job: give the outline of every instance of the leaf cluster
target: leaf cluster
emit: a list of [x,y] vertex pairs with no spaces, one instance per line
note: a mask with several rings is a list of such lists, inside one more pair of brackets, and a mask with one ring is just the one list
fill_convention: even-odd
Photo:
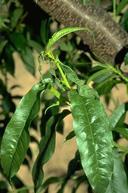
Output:
[[[120,145],[119,141],[124,139],[128,140],[128,127],[126,117],[128,106],[127,102],[120,104],[113,98],[112,89],[118,87],[119,84],[124,85],[127,90],[128,82],[127,73],[123,70],[127,63],[127,54],[124,61],[120,66],[113,66],[110,64],[105,64],[99,63],[88,49],[83,50],[83,44],[72,32],[89,29],[75,27],[60,29],[61,25],[57,23],[56,31],[50,39],[49,38],[52,33],[51,26],[52,22],[47,15],[37,8],[35,4],[31,2],[29,12],[26,1],[4,0],[0,4],[4,12],[0,12],[0,28],[1,32],[0,37],[1,41],[0,48],[0,72],[3,78],[0,79],[0,170],[2,177],[0,181],[0,190],[7,193],[12,186],[12,191],[27,192],[33,191],[38,193],[43,192],[49,192],[49,188],[51,184],[57,184],[58,188],[57,193],[63,193],[69,181],[73,182],[72,193],[76,192],[82,183],[88,185],[88,192],[93,193],[127,193],[128,189],[128,150],[126,146]],[[51,176],[46,179],[44,171],[44,167],[51,158],[55,151],[56,145],[56,133],[64,134],[64,118],[72,113],[73,121],[73,128],[65,138],[65,143],[75,137],[77,144],[77,150],[74,156],[68,165],[66,174],[61,176]],[[25,65],[25,68],[33,75],[35,75],[35,65],[33,55],[33,49],[40,53],[39,59],[40,63],[40,79],[20,101],[17,107],[15,105],[15,100],[21,98],[21,96],[12,96],[12,92],[18,85],[8,88],[8,74],[15,75],[15,66],[13,56],[13,52],[18,52]],[[123,0],[117,3],[114,0],[106,5],[105,9],[113,14],[113,17],[119,18],[119,22],[126,31],[128,31],[127,18],[127,8],[124,9],[127,4],[127,0]],[[17,176],[17,172],[22,164],[26,164],[30,171],[32,167],[32,175],[34,186],[30,187],[24,184]],[[37,143],[39,152],[33,165],[32,166],[33,154],[29,145],[32,142]],[[30,134],[31,128],[40,134],[40,141]],[[43,63],[48,63],[50,70],[44,74],[42,74]],[[106,112],[109,108],[109,103],[113,103],[114,107],[109,116]],[[38,10],[38,17],[31,18],[33,10]],[[100,100],[101,95],[104,98],[106,110]],[[103,6],[103,1],[94,1],[99,6]],[[38,21],[38,27],[34,28],[35,24],[29,20]],[[86,0],[81,3],[88,3]]]

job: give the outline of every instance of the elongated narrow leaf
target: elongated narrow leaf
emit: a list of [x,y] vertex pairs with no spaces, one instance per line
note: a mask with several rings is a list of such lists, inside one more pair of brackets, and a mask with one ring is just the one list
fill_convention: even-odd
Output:
[[119,81],[114,78],[114,75],[109,78],[105,80],[104,81],[97,84],[95,84],[95,88],[97,91],[99,95],[104,95],[109,93],[110,95],[111,93],[112,88],[119,82]]
[[117,15],[120,14],[120,13],[123,9],[128,3],[128,0],[123,0],[118,4],[116,12]]
[[75,157],[71,160],[70,161],[68,164],[67,171],[67,172],[64,178],[62,184],[61,182],[61,186],[60,189],[56,192],[59,193],[64,193],[65,192],[64,189],[65,191],[65,186],[66,186],[68,182],[75,173],[77,169],[78,171],[79,159],[79,154],[80,153],[76,152]]
[[93,81],[96,83],[100,83],[105,80],[112,76],[113,72],[108,69],[103,69],[95,73],[91,76],[89,77],[88,82]]
[[13,54],[14,50],[12,46],[8,44],[5,46],[4,52],[5,56],[5,67],[7,72],[9,72],[13,77],[15,72],[15,67],[14,63]]
[[118,128],[114,128],[114,132],[115,131],[122,135],[122,137],[126,138],[128,141],[128,128],[124,128],[116,127]]
[[71,103],[71,107],[73,118],[73,125],[76,137],[77,143],[81,158],[81,160],[84,171],[86,174],[92,187],[96,193],[101,193],[105,192],[109,183],[111,179],[113,169],[113,165],[112,142],[112,134],[109,128],[109,120],[102,105],[99,100],[99,98],[97,92],[93,89],[92,89],[87,86],[84,86],[80,88],[79,93],[75,91],[71,91],[69,95],[69,96]]
[[21,54],[21,57],[24,62],[26,69],[33,75],[35,75],[35,65],[34,58],[32,53],[32,49],[28,48],[30,47],[25,47],[24,50],[22,50],[20,54]]
[[88,182],[86,182],[87,180],[85,175],[81,175],[83,176],[78,176],[80,177],[76,178],[75,183],[75,188],[74,186],[71,193],[77,193],[78,191],[78,189],[83,182],[84,184]]
[[[122,28],[126,30],[124,31],[127,31],[128,33],[128,10],[126,10],[121,19],[120,23]],[[128,54],[126,54],[124,60],[126,65],[128,65]]]
[[72,131],[66,136],[65,141],[71,140],[71,139],[75,137],[75,135],[74,130]]
[[7,43],[7,40],[3,40],[3,42],[1,39],[0,50],[0,56],[1,54],[3,51],[3,50]]
[[14,10],[10,19],[11,19],[11,27],[14,29],[16,26],[18,22],[22,17],[23,12],[23,8],[22,7],[18,8],[14,9]]
[[87,32],[87,29],[86,28],[78,27],[69,27],[62,29],[59,31],[53,34],[52,38],[50,39],[47,45],[47,49],[46,47],[47,51],[51,49],[52,49],[52,48],[57,41],[66,35],[67,35],[73,32],[86,30]]
[[22,33],[14,32],[9,34],[11,35],[9,36],[10,40],[14,47],[18,52],[23,52],[26,47],[27,43],[25,38],[23,34]]
[[123,165],[123,161],[122,161],[120,156],[117,151],[114,151],[114,168],[113,172],[112,179],[109,185],[106,193],[127,193],[128,191],[128,183],[127,178]]
[[41,22],[40,33],[41,40],[45,46],[47,43],[49,38],[50,28],[50,19],[46,19],[48,18],[44,19],[44,17]]
[[63,119],[71,113],[68,109],[64,109],[61,113],[58,114],[58,121],[55,128],[57,132],[60,132],[58,133],[63,134],[63,128],[64,130],[63,125]]
[[29,137],[28,128],[32,120],[36,115],[39,109],[39,105],[40,99],[39,95],[41,91],[45,88],[44,84],[40,83],[39,83],[35,85],[34,85],[30,91],[23,97],[18,106],[15,112],[7,126],[2,140],[1,147],[1,153],[0,151],[1,157],[0,156],[1,165],[2,167],[5,175],[10,179],[15,175],[24,159],[28,147],[29,141]]
[[114,129],[121,118],[125,113],[125,106],[126,105],[122,104],[118,106],[117,109],[114,110],[110,118],[110,128],[113,129]]
[[40,142],[39,147],[39,154],[34,165],[32,175],[33,173],[33,180],[35,187],[34,186],[35,192],[42,192],[40,191],[44,188],[43,185],[43,178],[44,176],[42,168],[45,163],[49,160],[54,152],[55,148],[55,125],[56,123],[53,117],[51,117],[48,121],[46,127],[46,129],[45,136],[43,136]]
[[110,69],[104,69],[100,70],[95,73],[89,77],[88,82],[88,83],[92,81],[94,83],[95,87],[95,88],[99,94],[99,95],[103,95],[109,93],[114,85],[117,83],[117,80],[115,79],[116,75],[114,74],[113,73]]
[[47,178],[43,184],[42,189],[43,190],[47,188],[52,184],[55,184],[60,183],[58,184],[62,183],[62,182],[64,178],[65,177],[49,177],[48,180]]

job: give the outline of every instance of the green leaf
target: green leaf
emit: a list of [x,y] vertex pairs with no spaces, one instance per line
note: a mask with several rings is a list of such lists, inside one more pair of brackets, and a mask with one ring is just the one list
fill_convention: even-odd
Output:
[[41,22],[40,32],[40,36],[42,41],[44,45],[46,45],[49,39],[50,24],[50,20],[48,19],[43,19]]
[[55,117],[51,117],[48,121],[46,127],[45,135],[42,138],[39,145],[39,154],[33,167],[32,176],[33,174],[33,180],[35,187],[34,185],[35,192],[41,192],[43,187],[43,178],[44,176],[42,168],[45,163],[50,159],[53,154],[55,150],[55,126],[56,122],[54,118]]
[[22,98],[16,110],[6,128],[3,137],[1,144],[1,150],[0,155],[1,153],[0,162],[1,160],[1,165],[5,174],[9,180],[15,175],[24,159],[27,149],[28,149],[29,139],[28,127],[29,127],[32,120],[37,114],[39,110],[40,95],[41,91],[45,89],[45,82],[40,82],[33,86],[31,90]]
[[13,101],[12,98],[11,94],[9,93],[6,86],[0,78],[0,95],[2,95],[3,101],[2,99],[1,105],[3,113],[3,114],[7,116],[9,113],[14,111],[15,110],[15,106]]
[[78,85],[79,85],[79,86],[84,84],[84,81],[79,79],[76,73],[74,73],[76,72],[72,70],[69,66],[65,65],[62,63],[61,62],[61,66],[67,77],[69,81],[70,81]]
[[89,77],[88,82],[88,84],[91,80],[92,81],[95,83],[100,83],[105,80],[112,76],[113,72],[108,69],[103,69],[99,71],[98,71],[91,76]]
[[115,131],[122,135],[122,136],[128,140],[128,128],[123,128],[117,127],[113,129]]
[[71,53],[72,52],[74,48],[71,42],[69,41],[67,42],[61,42],[60,46],[59,44],[61,50],[66,52]]
[[22,33],[14,32],[10,34],[10,38],[11,42],[14,46],[17,51],[19,52],[23,52],[26,47],[27,43],[25,38],[23,34]]
[[42,186],[42,190],[43,190],[49,187],[49,185],[53,184],[60,183],[63,181],[63,177],[49,177],[49,178],[45,180]]
[[66,174],[61,184],[61,186],[59,190],[58,189],[57,193],[64,193],[65,187],[70,179],[72,178],[72,175],[73,177],[75,173],[78,168],[79,162],[79,155],[78,150],[75,154],[74,158],[70,160],[69,164],[68,165]]
[[76,137],[77,145],[78,145],[78,149],[80,153],[81,160],[84,171],[87,176],[90,183],[92,187],[96,193],[101,193],[105,192],[109,183],[111,179],[113,168],[113,159],[112,148],[113,144],[112,139],[112,134],[109,128],[109,120],[105,111],[102,104],[101,104],[97,93],[94,89],[90,88],[87,86],[82,86],[84,87],[80,87],[79,92],[73,91],[70,92],[69,96],[71,103],[71,107],[73,118],[73,125]]
[[0,3],[0,5],[7,3],[8,3],[9,0],[1,0]]
[[7,26],[9,22],[10,21],[6,18],[7,17],[3,15],[3,17],[1,14],[0,19],[0,29],[1,31],[9,28],[7,27],[9,26]]
[[117,15],[120,14],[120,13],[123,9],[128,3],[128,0],[123,0],[118,4],[116,12]]
[[123,28],[128,32],[128,10],[126,10],[121,19],[121,22],[120,23]]
[[5,67],[7,72],[9,72],[13,77],[15,72],[15,67],[14,63],[13,54],[14,50],[12,46],[8,44],[7,44],[4,50],[5,58]]
[[75,137],[75,135],[74,130],[72,131],[66,136],[65,141],[67,141]]
[[0,56],[2,54],[3,50],[6,45],[8,41],[6,40],[2,40],[1,38],[0,42],[1,40],[0,47]]
[[0,180],[0,192],[8,192],[8,185],[6,181],[2,180]]
[[110,90],[111,92],[112,87],[116,84],[117,81],[115,79],[116,75],[112,73],[114,72],[110,71],[110,69],[102,69],[98,71],[94,73],[92,73],[94,74],[90,76],[88,80],[88,83],[92,81],[93,81],[95,89],[96,89],[99,94],[100,95],[107,94]]
[[99,82],[101,83],[95,84],[94,85],[94,86],[99,95],[104,95],[110,93],[111,93],[112,88],[118,83],[118,80],[114,79],[114,76],[110,77],[109,76],[106,80]]
[[76,171],[77,169],[78,171],[78,167],[80,160],[80,156],[78,151],[76,151],[74,158],[70,160],[69,164],[68,165],[66,177],[66,181],[72,177],[70,176],[73,176]]
[[111,182],[110,183],[106,192],[107,193],[127,193],[128,191],[128,184],[126,174],[124,170],[124,168],[123,163],[118,152],[116,151],[114,151],[114,168]]
[[79,177],[75,179],[75,188],[74,186],[71,193],[77,193],[78,191],[78,189],[82,183],[87,184],[86,180],[86,176],[84,175],[80,176]]
[[56,131],[60,133],[61,134],[63,134],[63,119],[71,113],[68,109],[64,109],[62,112],[57,115],[58,116],[58,120],[55,127]]
[[17,32],[13,32],[10,36],[10,39],[12,43],[15,48],[20,54],[22,59],[25,64],[26,69],[33,75],[35,75],[35,65],[34,58],[32,53],[32,49],[29,47],[28,47],[26,38],[25,38],[23,34]]
[[0,79],[0,95],[1,95],[5,96],[7,93],[6,86],[3,81],[4,80]]
[[32,52],[32,50],[28,47],[27,46],[24,50],[24,51],[21,52],[21,56],[23,61],[24,61],[26,69],[33,75],[35,75],[35,65],[34,58]]
[[11,179],[13,180],[11,181],[13,185],[17,190],[19,193],[28,193],[27,188],[26,191],[22,191],[24,190],[19,191],[20,189],[21,187],[21,189],[24,188],[25,188],[25,184],[23,183],[19,177],[15,176]]
[[122,104],[118,106],[113,112],[110,118],[110,129],[112,129],[113,130],[116,126],[121,118],[125,113],[125,106],[126,105]]
[[38,42],[31,39],[28,39],[28,43],[29,47],[31,47],[33,49],[38,50],[36,51],[40,53],[43,48],[42,48],[41,44],[38,43]]
[[23,13],[23,8],[16,8],[13,12],[10,19],[11,19],[11,27],[14,28],[15,28],[19,20],[19,18],[20,20]]
[[67,35],[73,32],[80,31],[86,31],[84,30],[88,31],[87,30],[86,28],[76,27],[66,27],[68,28],[64,28],[57,32],[53,34],[53,35],[51,39],[50,38],[46,48],[47,51],[51,50],[56,42],[66,35]]
[[128,66],[128,52],[125,56],[124,61],[126,66],[127,64]]

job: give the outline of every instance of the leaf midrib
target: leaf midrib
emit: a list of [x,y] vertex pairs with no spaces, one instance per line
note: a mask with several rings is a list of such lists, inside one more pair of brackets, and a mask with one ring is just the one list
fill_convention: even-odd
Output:
[[[90,131],[92,138],[93,143],[96,144],[95,141],[95,140],[92,130],[91,124],[89,124]],[[97,153],[94,154],[96,159],[96,164],[98,167],[96,167],[96,171],[99,171],[99,168],[98,170],[99,166],[99,165],[97,157]],[[87,112],[87,106],[85,102],[86,109],[85,107],[85,111],[88,123],[90,123],[89,118],[89,116]],[[92,144],[94,151],[94,152],[98,152],[94,150],[96,149],[95,148]],[[85,115],[84,118],[84,122],[86,122],[85,119]],[[82,109],[82,111],[83,111],[83,110]],[[84,130],[85,130],[85,129],[84,128]],[[88,141],[88,140],[87,139],[87,141]],[[97,174],[96,173],[96,175],[97,175]],[[99,174],[98,173],[98,175],[99,175]]]

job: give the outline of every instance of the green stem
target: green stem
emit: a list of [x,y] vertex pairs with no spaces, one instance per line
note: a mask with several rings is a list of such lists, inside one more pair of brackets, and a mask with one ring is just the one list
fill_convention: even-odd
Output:
[[56,59],[55,63],[61,75],[65,85],[67,86],[67,88],[71,89],[71,88],[67,79],[61,67],[61,63],[59,59]]
[[112,66],[109,66],[113,72],[121,77],[123,81],[124,80],[127,84],[128,82],[128,78],[125,76],[124,75],[121,71],[117,69]]
[[35,188],[33,186],[29,186],[25,187],[19,188],[8,192],[11,193],[15,193],[13,192],[18,193],[22,191],[29,190]]
[[113,0],[113,14],[115,18],[116,16],[116,0]]
[[51,52],[47,52],[46,54],[49,58],[53,60],[53,61],[57,67],[60,73],[64,83],[67,88],[71,89],[70,85],[61,67],[61,61],[57,58],[55,58],[53,54]]
[[128,78],[118,69],[113,66],[108,64],[106,65],[98,63],[98,65],[106,69],[109,69],[116,74],[123,80],[124,80],[124,82],[128,83]]

